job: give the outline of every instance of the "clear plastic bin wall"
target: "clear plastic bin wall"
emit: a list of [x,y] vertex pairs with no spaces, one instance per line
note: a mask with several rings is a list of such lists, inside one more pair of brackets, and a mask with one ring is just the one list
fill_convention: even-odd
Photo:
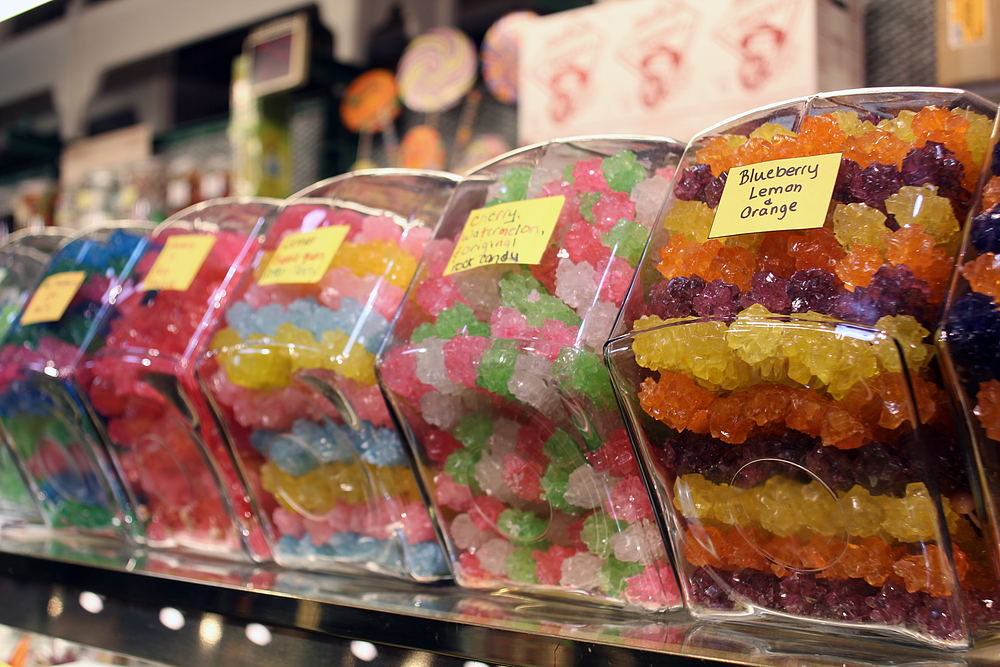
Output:
[[[0,248],[0,341],[42,276],[51,256],[66,238],[68,232],[55,228],[38,232],[20,232],[10,235]],[[6,447],[0,446],[0,523],[41,523],[41,515],[24,479]]]
[[996,256],[1000,248],[997,240],[1000,181],[1000,163],[997,151],[997,130],[995,126],[985,166],[986,173],[972,202],[969,224],[965,228],[958,256],[958,265],[949,295],[946,315],[937,337],[938,349],[951,394],[961,414],[961,422],[980,485],[983,515],[995,572],[1000,572],[1000,467],[997,401],[1000,372],[1000,313],[996,308],[998,278]]
[[[961,91],[880,89],[837,93],[792,101],[746,114],[695,137],[685,153],[674,186],[605,354],[679,565],[685,599],[695,616],[793,624],[830,632],[879,634],[950,647],[964,646],[993,620],[997,592],[971,506],[971,485],[931,343],[958,241],[977,183],[996,111],[995,104]],[[817,165],[831,153],[832,201],[811,228],[708,238],[730,173],[742,166],[766,163],[757,175],[795,164]],[[770,163],[785,158],[809,158],[801,163]],[[796,199],[794,194],[775,198],[775,206]]]
[[37,499],[45,525],[72,532],[114,535],[126,539],[134,539],[138,527],[133,515],[134,503],[119,481],[104,449],[101,429],[93,421],[76,372],[107,334],[109,303],[134,287],[128,277],[143,249],[152,226],[144,223],[121,222],[81,231],[70,238],[51,259],[40,287],[50,279],[61,282],[76,275],[79,286],[59,320],[24,324],[20,321],[31,302],[30,298],[0,345],[3,390],[0,394],[0,422],[4,430],[4,446],[24,476],[32,496]]
[[[575,598],[644,610],[661,610],[680,605],[676,581],[633,456],[600,353],[667,191],[683,146],[670,140],[641,137],[591,137],[552,142],[511,152],[470,173],[459,186],[380,354],[379,377],[414,451],[416,469],[460,585],[476,589],[502,589]],[[444,275],[457,242],[473,209],[560,196],[564,199],[539,264],[486,264]],[[489,254],[524,251],[501,240]]]
[[[264,529],[276,561],[288,567],[333,570],[371,570],[424,582],[447,576],[447,566],[374,376],[374,357],[458,179],[443,173],[402,170],[373,170],[322,181],[286,201],[264,243],[265,256],[258,271],[228,308],[208,352],[200,363],[200,378],[223,421],[243,474],[254,487]],[[334,248],[322,235],[338,232],[336,227],[347,234],[324,270],[320,266],[314,282],[270,283],[264,272],[284,239],[315,241],[306,254]]]
[[[281,202],[272,199],[234,198],[207,201],[179,212],[156,228],[133,273],[134,290],[117,298],[106,338],[84,365],[83,388],[107,438],[108,450],[119,474],[137,503],[135,516],[142,528],[143,543],[153,547],[195,551],[230,559],[269,560],[270,554],[248,491],[195,377],[195,361],[208,345],[212,332],[233,294],[260,260],[262,237]],[[166,277],[157,263],[162,254],[177,269],[188,269],[179,283]]]

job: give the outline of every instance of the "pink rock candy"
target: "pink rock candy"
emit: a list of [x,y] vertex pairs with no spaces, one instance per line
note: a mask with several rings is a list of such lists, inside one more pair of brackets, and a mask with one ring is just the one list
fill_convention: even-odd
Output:
[[490,339],[482,336],[473,336],[464,335],[455,337],[444,343],[445,365],[448,376],[452,381],[468,388],[475,388],[478,375],[478,367],[484,353],[491,345]]
[[619,482],[611,491],[610,496],[605,503],[605,508],[611,517],[631,523],[648,518],[652,518],[653,510],[649,500],[645,486],[639,477],[627,477]]

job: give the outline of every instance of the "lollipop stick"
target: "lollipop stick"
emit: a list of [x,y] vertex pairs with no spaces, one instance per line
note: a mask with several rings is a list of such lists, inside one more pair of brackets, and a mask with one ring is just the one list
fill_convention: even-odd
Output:
[[455,136],[453,155],[453,164],[459,162],[460,158],[463,157],[465,149],[471,140],[473,130],[482,98],[482,94],[478,89],[473,89],[467,95],[464,102]]
[[373,135],[369,130],[362,130],[359,135],[358,150],[356,161],[359,164],[371,162]]
[[392,116],[388,110],[382,110],[379,115],[379,122],[384,146],[387,158],[387,163],[392,166],[398,166],[399,140]]

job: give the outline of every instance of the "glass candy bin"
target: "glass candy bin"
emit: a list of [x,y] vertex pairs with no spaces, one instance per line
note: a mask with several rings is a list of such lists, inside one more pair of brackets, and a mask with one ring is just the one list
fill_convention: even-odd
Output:
[[1000,287],[997,256],[1000,251],[1000,148],[994,128],[993,144],[987,160],[986,175],[973,203],[970,224],[966,227],[959,255],[959,270],[955,272],[946,317],[937,339],[940,355],[952,395],[961,412],[984,502],[987,535],[996,572],[1000,573],[1000,409],[1000,313],[997,309]]
[[605,352],[615,385],[679,562],[685,600],[696,617],[772,622],[847,634],[872,634],[952,648],[967,646],[974,631],[990,621],[997,599],[972,507],[968,477],[930,339],[951,274],[954,253],[979,177],[996,110],[992,103],[961,91],[889,89],[836,93],[795,100],[747,114],[697,136],[686,150],[673,190]]
[[230,305],[198,370],[204,386],[223,419],[245,477],[261,479],[258,501],[275,560],[288,567],[329,570],[370,570],[421,581],[438,579],[447,574],[446,564],[374,376],[374,355],[412,277],[457,179],[444,173],[399,170],[357,172],[317,184],[286,201],[264,243],[265,256],[253,279]]
[[[134,289],[117,297],[106,337],[82,366],[80,381],[107,438],[108,450],[119,474],[137,504],[136,517],[142,529],[143,543],[153,547],[197,551],[229,559],[270,560],[269,550],[248,492],[198,385],[194,367],[199,354],[206,349],[215,326],[234,291],[259,259],[263,233],[281,203],[277,200],[245,198],[211,200],[179,212],[156,228],[133,272]],[[250,476],[246,484],[258,489],[259,479]]]
[[469,174],[459,186],[380,354],[380,381],[415,451],[415,467],[444,539],[458,583],[472,589],[513,589],[658,611],[679,605],[677,586],[600,354],[659,211],[683,147],[672,140],[641,137],[593,137],[540,144],[509,153]]
[[128,277],[143,248],[152,226],[136,222],[116,222],[80,231],[64,244],[52,258],[43,278],[5,336],[0,352],[0,421],[5,431],[4,445],[27,479],[32,493],[38,499],[46,525],[77,532],[113,535],[132,540],[138,528],[133,516],[133,504],[118,480],[102,444],[102,437],[89,412],[81,384],[87,385],[83,363],[107,335],[107,316],[110,304],[135,287]]
[[[65,231],[54,228],[38,233],[18,232],[10,236],[0,247],[0,341],[42,276],[52,254],[66,238]],[[6,447],[0,446],[0,523],[28,521],[32,523],[41,523],[41,516],[15,462],[11,457]]]

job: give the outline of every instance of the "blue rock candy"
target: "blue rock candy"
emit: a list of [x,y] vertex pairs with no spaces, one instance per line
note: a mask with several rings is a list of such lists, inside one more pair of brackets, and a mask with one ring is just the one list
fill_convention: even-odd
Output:
[[438,577],[448,573],[448,565],[445,555],[437,542],[433,541],[427,541],[414,544],[405,544],[406,565],[413,577],[422,578]]

